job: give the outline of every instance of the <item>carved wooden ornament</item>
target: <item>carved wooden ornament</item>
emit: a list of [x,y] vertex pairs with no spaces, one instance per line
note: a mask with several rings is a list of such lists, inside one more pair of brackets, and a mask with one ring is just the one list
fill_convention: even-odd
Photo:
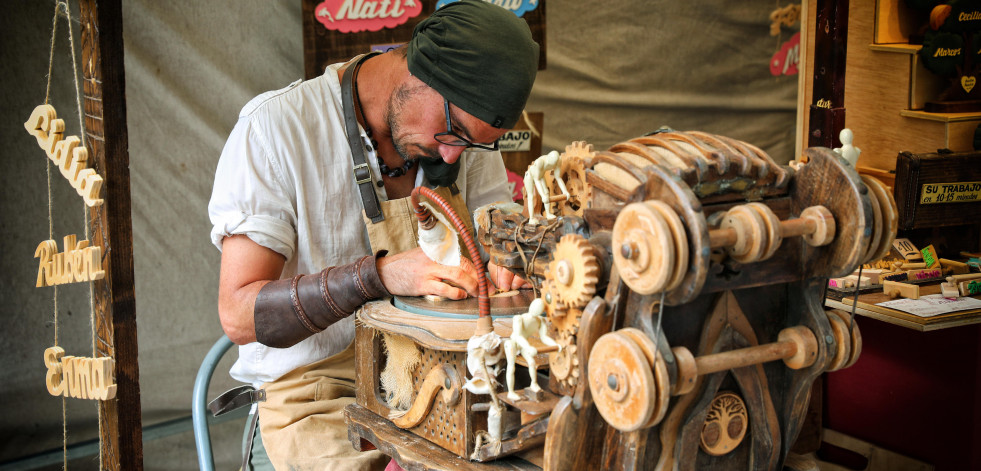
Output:
[[57,243],[53,240],[47,240],[40,243],[36,249],[34,257],[40,259],[37,276],[36,287],[50,286],[78,282],[99,280],[105,278],[105,273],[102,269],[102,254],[101,247],[90,246],[88,240],[77,241],[77,235],[69,235],[64,237],[63,242],[65,252],[57,253]]
[[729,392],[720,392],[711,403],[702,431],[700,445],[703,451],[714,456],[720,456],[728,453],[735,449],[742,441],[748,428],[748,417],[743,400],[736,394]]
[[83,198],[86,205],[92,207],[102,204],[104,200],[99,198],[104,179],[92,169],[87,167],[88,156],[88,150],[80,144],[80,140],[76,135],[63,138],[64,128],[64,120],[57,119],[55,109],[50,105],[38,105],[25,123],[26,131],[36,138],[39,145],[77,192]]
[[114,363],[113,359],[108,357],[92,358],[65,356],[63,348],[55,346],[44,350],[44,362],[47,369],[46,380],[47,391],[52,395],[86,399],[106,400],[115,398],[117,387],[113,379]]

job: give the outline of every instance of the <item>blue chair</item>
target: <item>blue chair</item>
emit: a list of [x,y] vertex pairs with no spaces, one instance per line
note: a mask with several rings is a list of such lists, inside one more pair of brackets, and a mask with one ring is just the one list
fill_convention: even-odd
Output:
[[192,420],[200,471],[214,471],[214,461],[212,452],[210,432],[208,426],[207,397],[209,385],[215,369],[222,357],[234,344],[226,335],[222,335],[209,351],[202,363],[197,374],[193,389],[192,408]]

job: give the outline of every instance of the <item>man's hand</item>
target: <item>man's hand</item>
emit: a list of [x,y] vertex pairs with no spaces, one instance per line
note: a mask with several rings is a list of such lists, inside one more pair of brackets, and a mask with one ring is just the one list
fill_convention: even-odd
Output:
[[463,299],[468,295],[477,296],[478,292],[477,274],[471,262],[465,258],[461,258],[461,266],[457,267],[441,265],[429,259],[419,247],[394,255],[388,255],[378,260],[377,267],[382,282],[391,294],[409,296],[436,295],[454,299]]
[[510,271],[497,265],[489,261],[487,265],[491,280],[500,291],[508,291],[523,288],[530,288],[533,286],[522,278],[517,276]]

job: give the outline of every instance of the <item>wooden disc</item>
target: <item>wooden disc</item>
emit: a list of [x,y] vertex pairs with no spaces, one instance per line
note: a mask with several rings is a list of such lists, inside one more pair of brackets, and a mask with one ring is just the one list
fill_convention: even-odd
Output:
[[737,242],[726,249],[730,257],[741,263],[750,263],[758,261],[766,248],[766,223],[757,211],[745,205],[740,205],[732,208],[727,212],[720,226],[724,229],[734,229],[737,235]]
[[843,368],[850,361],[851,349],[851,336],[848,331],[848,324],[843,321],[839,316],[829,313],[828,318],[835,341],[836,347],[830,359],[827,371],[836,371]]
[[848,368],[855,364],[861,354],[862,348],[862,337],[858,325],[853,320],[850,313],[839,309],[833,309],[826,312],[836,315],[844,322],[845,326],[851,326],[850,332],[851,346],[851,351],[849,359],[843,368]]
[[804,234],[802,237],[809,246],[816,247],[823,246],[831,243],[835,236],[836,230],[836,224],[833,214],[825,207],[820,205],[816,205],[805,208],[800,215],[800,219],[809,220],[813,221],[816,230],[810,234]]
[[[862,263],[870,263],[873,259],[874,254],[878,250],[882,238],[883,226],[881,207],[875,192],[870,190],[866,193],[870,201],[873,215],[873,219],[871,236]],[[863,175],[863,181],[867,180]]]
[[645,355],[654,374],[654,385],[656,390],[653,396],[656,400],[653,413],[649,421],[645,424],[644,428],[655,425],[662,420],[666,412],[670,396],[670,384],[666,365],[663,354],[655,355],[656,347],[654,341],[640,330],[635,328],[625,328],[617,331],[629,337],[638,345]]
[[644,203],[651,206],[661,214],[667,222],[673,238],[675,251],[675,258],[674,275],[669,281],[666,290],[671,290],[679,286],[686,274],[689,261],[688,250],[688,241],[684,226],[679,216],[666,203],[655,200],[649,200]]
[[880,208],[882,223],[882,236],[877,249],[872,255],[871,261],[879,260],[889,253],[898,230],[898,212],[894,198],[892,194],[881,181],[875,178],[864,176],[862,178],[871,193],[874,193],[879,204]]
[[697,378],[697,366],[693,354],[686,347],[676,347],[672,349],[677,367],[676,376],[676,381],[671,390],[671,395],[681,395],[686,394],[694,389]]
[[804,326],[797,326],[783,329],[778,334],[778,342],[784,342],[789,341],[797,344],[797,351],[793,356],[784,359],[784,363],[791,369],[800,369],[812,366],[816,359],[818,349],[817,340],[813,332],[808,328]]
[[759,260],[760,261],[766,260],[773,256],[782,243],[782,234],[780,224],[780,220],[776,215],[769,207],[762,203],[754,202],[746,205],[756,210],[759,213],[765,224],[766,234],[766,246]]
[[606,421],[613,427],[624,432],[639,430],[647,424],[653,414],[656,402],[654,377],[646,356],[639,346],[629,336],[616,332],[611,332],[599,337],[592,349],[588,363],[589,386],[597,409]]
[[[676,256],[674,240],[671,230],[661,213],[645,203],[634,203],[627,205],[617,216],[612,233],[612,245],[615,265],[622,280],[635,292],[645,295],[663,291],[674,276],[675,260]],[[626,258],[623,254],[624,243],[632,247],[632,258]]]

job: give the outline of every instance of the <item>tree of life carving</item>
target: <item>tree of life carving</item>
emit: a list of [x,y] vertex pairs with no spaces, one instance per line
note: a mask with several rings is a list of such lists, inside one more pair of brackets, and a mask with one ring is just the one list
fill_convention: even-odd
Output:
[[717,395],[710,406],[701,434],[701,447],[704,452],[714,456],[721,456],[734,450],[742,441],[748,427],[748,417],[744,403],[738,395],[730,392],[722,392]]

